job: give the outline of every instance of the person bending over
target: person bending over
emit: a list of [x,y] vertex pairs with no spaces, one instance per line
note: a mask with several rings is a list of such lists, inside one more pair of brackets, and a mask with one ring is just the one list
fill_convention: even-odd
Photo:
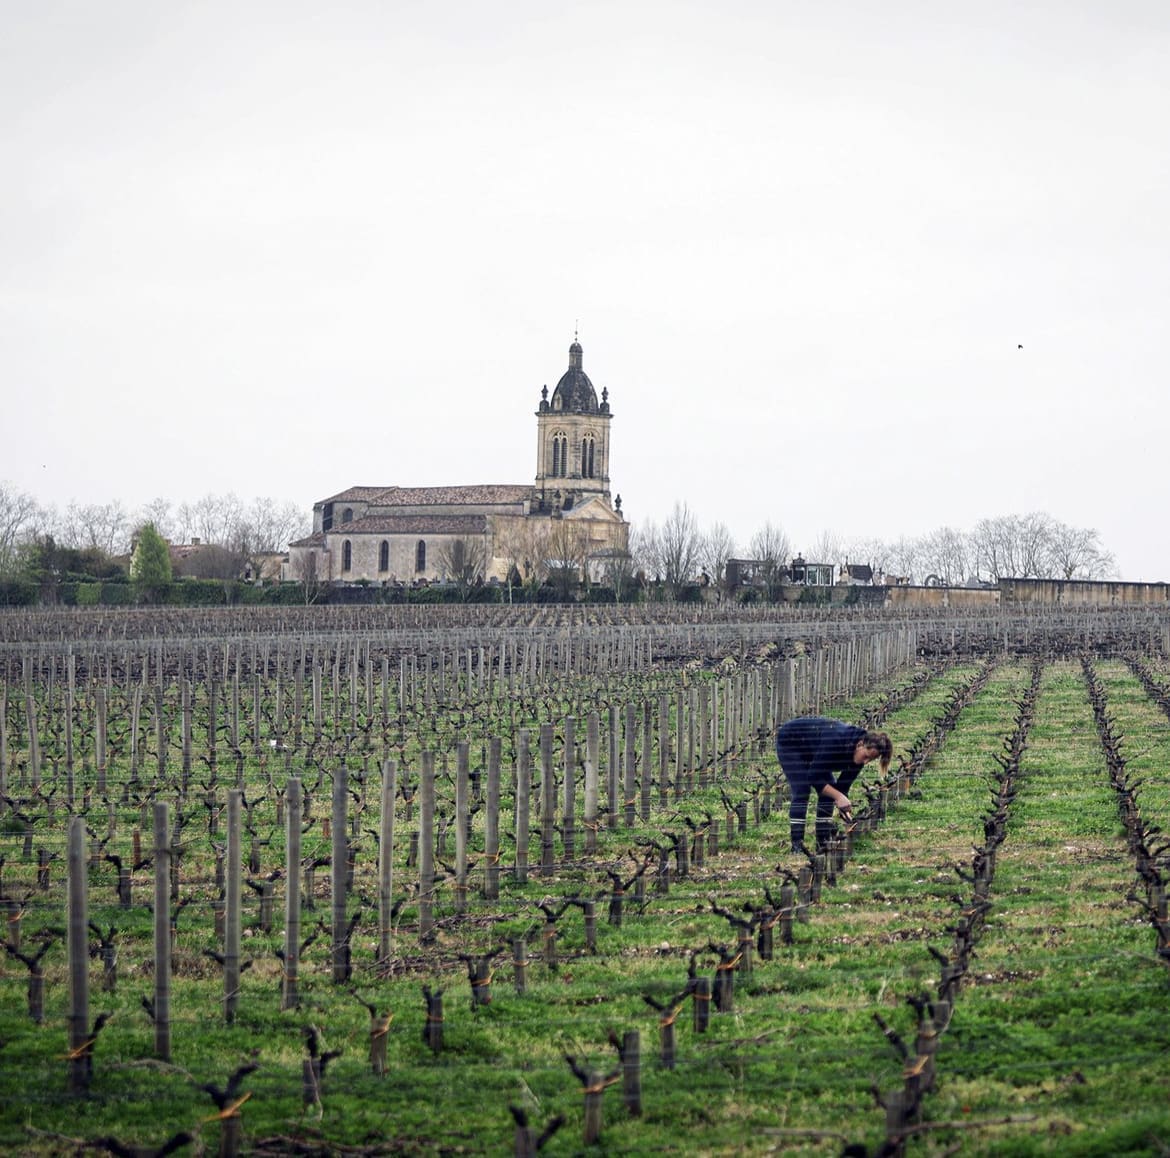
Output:
[[846,823],[853,818],[848,792],[865,764],[879,757],[882,775],[887,772],[892,755],[892,744],[889,735],[825,717],[799,717],[788,721],[781,726],[776,735],[776,753],[790,789],[790,831],[792,852],[803,851],[808,798],[814,791],[817,797],[815,830],[817,850],[826,846],[831,834],[831,817],[835,804]]

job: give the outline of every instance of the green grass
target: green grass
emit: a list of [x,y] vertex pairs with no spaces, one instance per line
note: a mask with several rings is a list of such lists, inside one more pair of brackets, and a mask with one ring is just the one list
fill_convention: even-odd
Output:
[[[663,1002],[683,989],[693,954],[701,975],[712,976],[715,958],[707,943],[730,946],[734,931],[711,905],[737,911],[781,887],[776,865],[790,866],[784,809],[727,842],[719,789],[775,780],[775,762],[768,746],[735,762],[720,781],[644,824],[606,834],[592,871],[564,865],[544,879],[535,864],[525,887],[503,877],[501,901],[490,906],[473,891],[462,919],[441,891],[437,944],[420,947],[405,908],[393,976],[380,979],[373,969],[377,921],[368,910],[355,938],[355,991],[394,1015],[387,1042],[388,1074],[377,1078],[368,1064],[369,1016],[355,996],[331,982],[327,933],[309,948],[302,969],[302,1008],[280,1012],[281,902],[273,934],[246,933],[238,1020],[226,1027],[211,927],[212,863],[204,836],[184,863],[183,893],[197,898],[182,914],[173,995],[173,1066],[152,1063],[153,1032],[139,1001],[151,992],[150,871],[138,874],[132,911],[117,908],[109,864],[90,873],[91,920],[118,928],[121,954],[117,993],[101,993],[94,962],[90,1011],[115,1013],[97,1041],[94,1084],[88,1098],[65,1094],[65,961],[60,944],[46,956],[46,1023],[38,1028],[24,1015],[25,968],[11,959],[0,963],[0,1147],[29,1154],[72,1152],[66,1140],[117,1136],[128,1144],[159,1144],[178,1129],[195,1130],[204,1148],[216,1147],[220,1128],[203,1082],[223,1083],[234,1068],[254,1058],[261,1066],[242,1083],[245,1148],[275,1136],[403,1153],[500,1154],[512,1151],[511,1106],[522,1106],[538,1128],[560,1114],[566,1122],[541,1153],[582,1154],[583,1092],[564,1057],[606,1076],[619,1065],[607,1035],[639,1030],[643,1062],[641,1118],[624,1113],[619,1082],[606,1092],[601,1154],[839,1154],[846,1141],[877,1148],[886,1132],[872,1089],[888,1094],[902,1083],[901,1061],[875,1022],[875,1014],[913,1041],[912,998],[933,988],[939,972],[928,946],[945,952],[966,885],[955,871],[980,841],[991,781],[1030,673],[1026,663],[1004,663],[886,823],[857,844],[854,857],[786,947],[737,980],[734,1011],[714,1014],[706,1034],[695,1033],[689,1001],[676,1019],[677,1064],[668,1070],[658,1060],[661,1015],[645,999]],[[992,891],[994,905],[939,1052],[937,1089],[924,1102],[928,1129],[909,1143],[911,1153],[1154,1155],[1170,1143],[1168,974],[1153,955],[1153,931],[1125,898],[1132,874],[1077,664],[1058,664],[1047,671]],[[606,899],[597,899],[598,953],[586,954],[580,909],[570,908],[558,924],[559,959],[554,970],[540,961],[541,901],[605,888],[603,872],[640,839],[685,831],[682,814],[699,819],[709,810],[720,822],[720,853],[660,895],[650,877],[640,910],[629,896],[621,929],[606,924]],[[1128,739],[1152,780],[1170,757],[1170,727],[1118,664],[1106,673]],[[509,949],[496,960],[492,1005],[473,1009],[462,953],[482,953],[532,930],[527,993],[516,993]],[[975,666],[947,670],[887,723],[897,751],[908,750]],[[310,1023],[340,1055],[325,1069],[321,1114],[302,1103],[301,1070]],[[61,864],[54,864],[51,891],[33,896],[23,930],[27,947],[40,929],[65,923]],[[0,834],[5,889],[18,897],[34,885],[34,867],[20,861],[20,837]],[[435,1056],[424,1041],[423,984],[444,991],[444,1046]],[[326,869],[316,909],[304,913],[304,932],[328,917]],[[374,895],[372,853],[359,860],[357,892]],[[139,810],[124,806],[115,843],[124,851]],[[265,872],[281,861],[283,839],[278,830],[264,855]],[[832,709],[856,719],[871,696]],[[256,814],[265,833],[275,817],[268,799]],[[1165,799],[1161,783],[1146,789],[1152,809]],[[246,927],[255,920],[255,897],[245,892]],[[400,863],[396,894],[413,879]]]

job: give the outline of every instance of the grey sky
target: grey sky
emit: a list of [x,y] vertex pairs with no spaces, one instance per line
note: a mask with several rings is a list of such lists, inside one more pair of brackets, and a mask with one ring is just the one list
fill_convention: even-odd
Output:
[[12,0],[0,9],[0,355],[5,439],[0,476],[46,503],[195,499],[210,492],[311,502],[349,486],[531,481],[540,386],[561,376],[577,322],[587,371],[614,408],[611,483],[632,523],[663,519],[682,498],[704,526],[722,520],[743,544],[769,518],[805,550],[820,533],[889,539],[1036,509],[1099,531],[1127,579],[1170,580],[1164,453],[1170,438],[1170,214],[1170,9],[1163,0],[945,3],[941,0],[688,2],[74,3]]

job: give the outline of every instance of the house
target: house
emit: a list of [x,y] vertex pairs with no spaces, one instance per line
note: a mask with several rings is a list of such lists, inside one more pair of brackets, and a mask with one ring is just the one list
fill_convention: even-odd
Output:
[[407,585],[441,582],[469,575],[486,580],[526,580],[569,567],[596,580],[605,560],[628,555],[628,525],[621,511],[621,498],[610,499],[610,431],[612,416],[606,388],[599,395],[583,367],[583,349],[575,337],[569,348],[569,365],[551,394],[544,385],[536,412],[536,471],[533,483],[436,486],[352,486],[314,504],[312,535],[290,544],[284,578],[299,581],[400,584]]
[[790,568],[790,582],[795,585],[814,586],[833,586],[835,565],[830,563],[814,563],[808,562],[798,555],[792,560]]
[[846,561],[839,570],[838,584],[853,586],[873,586],[875,581],[873,568],[869,565],[850,564]]

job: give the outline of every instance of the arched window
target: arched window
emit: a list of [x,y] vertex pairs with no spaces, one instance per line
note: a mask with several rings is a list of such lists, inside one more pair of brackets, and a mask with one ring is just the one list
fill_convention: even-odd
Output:
[[352,560],[352,548],[350,540],[344,540],[342,547],[342,571],[345,572],[351,570]]
[[353,518],[353,513],[352,508],[343,508],[342,517],[342,523],[345,524],[351,522]]
[[582,477],[587,478],[594,478],[594,466],[595,444],[593,435],[588,435],[583,439],[582,446]]
[[379,558],[379,572],[385,572],[389,570],[389,545],[388,541],[383,540],[380,545]]
[[551,474],[555,477],[566,477],[568,473],[568,440],[566,434],[558,432],[553,439],[553,457]]
[[420,539],[417,543],[416,548],[416,562],[415,566],[416,572],[420,573],[426,571],[426,545],[425,540]]

